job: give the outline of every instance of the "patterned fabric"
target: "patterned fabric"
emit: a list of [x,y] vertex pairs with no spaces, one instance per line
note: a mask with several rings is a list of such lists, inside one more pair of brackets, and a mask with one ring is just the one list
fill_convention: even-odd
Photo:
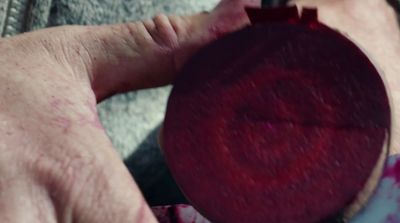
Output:
[[2,33],[0,35],[5,37],[15,35],[25,30],[25,25],[23,21],[25,20],[25,12],[27,12],[29,4],[29,0],[0,0],[0,26]]

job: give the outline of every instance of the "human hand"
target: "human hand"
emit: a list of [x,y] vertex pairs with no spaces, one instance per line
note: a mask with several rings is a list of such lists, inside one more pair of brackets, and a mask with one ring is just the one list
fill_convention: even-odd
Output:
[[113,148],[98,118],[95,106],[96,102],[116,93],[163,85],[171,82],[186,59],[200,47],[222,34],[235,30],[248,22],[243,9],[243,5],[259,6],[259,0],[224,0],[212,13],[183,17],[166,16],[160,15],[150,21],[106,26],[72,26],[52,28],[0,40],[0,84],[0,137],[0,222],[7,222],[144,222],[148,223],[156,221],[133,180]]

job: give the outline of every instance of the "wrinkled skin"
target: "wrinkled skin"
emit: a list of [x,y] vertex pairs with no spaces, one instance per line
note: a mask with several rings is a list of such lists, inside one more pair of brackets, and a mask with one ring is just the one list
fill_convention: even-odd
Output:
[[[96,111],[96,103],[116,93],[165,85],[172,81],[187,58],[203,45],[223,34],[238,29],[249,22],[241,6],[246,5],[258,6],[261,0],[223,0],[212,13],[181,17],[159,15],[150,21],[108,26],[69,26],[47,29],[0,40],[0,136],[0,222],[81,222],[85,223],[106,222],[152,222],[156,221],[133,180],[114,150],[99,121]],[[364,49],[382,70],[392,95],[395,114],[400,108],[400,78],[397,74],[400,70],[400,35],[394,12],[386,3],[380,0],[361,1],[357,0],[300,1],[295,4],[317,6],[320,10],[321,20],[327,24],[346,32]],[[399,147],[398,121],[396,118],[393,136],[392,153]]]

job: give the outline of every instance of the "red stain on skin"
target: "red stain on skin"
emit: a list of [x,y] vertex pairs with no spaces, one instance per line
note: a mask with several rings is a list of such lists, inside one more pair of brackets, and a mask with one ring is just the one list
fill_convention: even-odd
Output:
[[147,205],[146,203],[142,198],[139,205],[139,208],[137,212],[137,217],[135,222],[145,223],[146,221],[147,211],[146,207]]
[[184,223],[181,218],[180,218],[178,209],[174,206],[172,206],[168,208],[168,215],[172,223]]
[[63,109],[63,107],[69,106],[74,104],[69,100],[67,99],[63,99],[55,98],[53,97],[51,101],[50,100],[50,105],[53,109],[58,110]]
[[86,112],[82,113],[76,112],[76,110],[71,107],[74,103],[67,99],[56,98],[53,96],[49,103],[51,109],[53,109],[59,113],[66,114],[63,111],[68,113],[70,115],[64,116],[59,116],[53,119],[54,123],[61,128],[62,128],[64,133],[67,133],[74,123],[76,123],[82,126],[85,125],[89,125],[99,129],[104,129],[98,117],[96,106],[96,103],[93,103],[89,100],[85,101],[82,106],[86,106],[87,108]]
[[400,186],[400,159],[398,159],[395,164],[391,166],[386,168],[383,175],[385,177],[390,177],[396,180],[396,184]]
[[204,218],[192,207],[188,205],[181,204],[179,205],[168,206],[156,207],[152,207],[152,210],[157,219],[160,223],[209,223],[209,221],[208,221]]
[[55,122],[57,126],[59,126],[61,129],[62,127],[63,133],[67,133],[69,129],[70,129],[72,125],[72,121],[69,118],[65,117],[58,117],[54,119]]
[[103,129],[103,127],[97,115],[95,114],[85,115],[87,114],[80,114],[79,116],[78,123],[81,125],[87,125],[87,124],[99,129]]
[[80,116],[78,120],[79,124],[84,125],[88,124],[94,127],[99,129],[103,129],[103,127],[98,117],[98,115],[95,103],[91,103],[88,99],[86,102],[86,105],[90,111],[89,115],[85,114],[79,114],[79,116]]
[[390,214],[392,215],[388,215],[385,221],[385,223],[400,223],[399,219],[394,215]]
[[216,39],[220,38],[226,34],[226,30],[225,32],[224,29],[218,26],[210,26],[208,31],[212,37]]
[[55,99],[51,101],[50,104],[51,107],[58,110],[59,109],[60,109],[61,104],[61,100],[59,99]]
[[88,100],[86,101],[86,105],[90,110],[91,112],[97,114],[97,111],[96,104],[91,102],[92,101]]

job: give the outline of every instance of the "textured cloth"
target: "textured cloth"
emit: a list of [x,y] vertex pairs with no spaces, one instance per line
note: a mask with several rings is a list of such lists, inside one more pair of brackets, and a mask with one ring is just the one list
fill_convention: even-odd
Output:
[[0,0],[0,24],[1,36],[12,36],[24,31],[26,26],[26,14],[29,10],[29,0]]

